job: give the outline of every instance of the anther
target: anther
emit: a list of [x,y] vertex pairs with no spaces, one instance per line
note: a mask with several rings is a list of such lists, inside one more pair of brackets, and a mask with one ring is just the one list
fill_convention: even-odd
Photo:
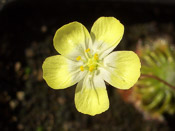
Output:
[[76,59],[77,61],[81,60],[81,56],[78,56]]
[[83,71],[84,71],[84,67],[82,66],[80,66],[80,70]]
[[94,59],[98,60],[98,54],[94,54]]
[[91,50],[89,48],[85,50],[85,52],[89,52]]

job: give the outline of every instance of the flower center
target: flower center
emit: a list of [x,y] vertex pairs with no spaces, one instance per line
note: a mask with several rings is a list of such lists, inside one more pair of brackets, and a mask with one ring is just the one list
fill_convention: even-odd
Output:
[[85,52],[87,56],[86,60],[82,60],[81,56],[79,56],[75,59],[78,61],[83,61],[83,65],[81,67],[80,65],[80,70],[82,71],[86,70],[85,69],[90,71],[91,72],[92,72],[97,69],[98,65],[98,60],[99,62],[98,58],[98,54],[96,53],[93,55],[90,54],[90,49],[89,48],[85,50]]
[[96,70],[97,66],[97,61],[94,57],[89,59],[88,60],[87,64],[90,72],[93,72],[91,71]]

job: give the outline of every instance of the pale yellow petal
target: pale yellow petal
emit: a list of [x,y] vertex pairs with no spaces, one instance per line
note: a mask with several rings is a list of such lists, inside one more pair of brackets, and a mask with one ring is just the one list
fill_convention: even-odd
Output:
[[117,51],[108,55],[104,60],[104,67],[102,71],[103,77],[105,81],[106,81],[113,86],[120,89],[128,89],[134,85],[137,81],[140,75],[140,68],[141,66],[140,61],[138,57],[134,52],[130,51]]
[[54,89],[62,89],[66,88],[75,84],[83,78],[86,72],[84,72],[80,71],[79,66],[78,68],[77,62],[74,62],[60,55],[55,55],[57,56],[48,57],[44,62],[42,66],[43,70],[43,77],[49,86]]
[[93,49],[97,51],[100,55],[103,55],[103,57],[111,52],[119,43],[122,38],[124,31],[124,27],[120,22],[120,21],[113,17],[100,17],[100,18],[96,20],[92,27],[91,31],[91,35],[93,42]]
[[85,50],[88,48],[89,43],[91,43],[91,38],[89,32],[87,30],[81,23],[77,22],[74,22],[67,24],[58,29],[55,34],[53,42],[54,42],[54,46],[57,51],[61,54],[70,59],[75,60],[77,56],[79,56],[83,57],[84,55]]
[[105,111],[109,108],[109,102],[107,92],[105,85],[104,80],[100,79],[102,78],[98,76],[90,77],[92,76],[86,76],[84,80],[81,80],[78,84],[76,88],[75,99],[75,104],[78,111],[82,113],[94,116],[94,115],[99,114]]

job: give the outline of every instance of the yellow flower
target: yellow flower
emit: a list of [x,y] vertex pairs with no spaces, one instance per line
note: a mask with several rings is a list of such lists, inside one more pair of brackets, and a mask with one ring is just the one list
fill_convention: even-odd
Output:
[[54,89],[63,89],[73,85],[78,82],[76,89],[75,96],[75,104],[78,111],[85,114],[94,115],[99,114],[105,111],[109,108],[109,102],[105,84],[104,80],[113,86],[120,89],[128,89],[134,85],[138,79],[140,75],[140,61],[138,57],[134,52],[130,51],[115,51],[110,53],[119,43],[122,38],[124,31],[124,27],[116,18],[112,17],[101,17],[96,20],[92,27],[90,34],[87,30],[82,24],[78,22],[74,22],[67,24],[63,26],[57,30],[53,40],[55,49],[62,55],[51,56],[47,58],[44,62],[42,67],[43,69],[43,77],[46,81],[49,86]]

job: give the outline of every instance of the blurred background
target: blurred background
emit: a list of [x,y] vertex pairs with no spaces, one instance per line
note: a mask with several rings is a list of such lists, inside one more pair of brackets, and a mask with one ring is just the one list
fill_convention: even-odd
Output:
[[[55,131],[94,131],[158,131],[175,131],[175,122],[175,55],[174,51],[175,41],[175,0],[83,0],[65,0],[61,1],[55,0],[0,0],[0,131]],[[125,26],[125,33],[120,45],[114,50],[134,50],[139,56],[142,63],[142,74],[137,84],[128,91],[121,91],[109,85],[107,87],[110,103],[110,109],[99,115],[93,117],[79,113],[76,109],[74,103],[75,86],[62,90],[54,90],[48,87],[42,76],[42,64],[45,58],[57,54],[53,46],[52,40],[56,30],[63,25],[73,21],[78,21],[85,25],[89,31],[96,18],[102,16],[113,16],[120,20]]]

